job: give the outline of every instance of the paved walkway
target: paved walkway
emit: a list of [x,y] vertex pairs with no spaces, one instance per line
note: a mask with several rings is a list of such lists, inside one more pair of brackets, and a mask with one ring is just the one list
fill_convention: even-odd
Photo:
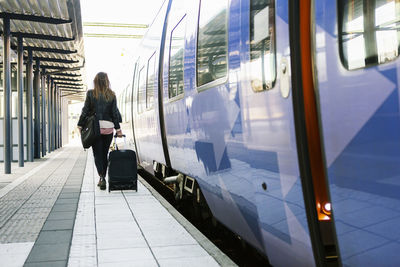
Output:
[[65,147],[53,152],[42,159],[32,163],[28,163],[26,167],[12,169],[13,174],[10,175],[0,174],[0,181],[8,181],[3,183],[3,187],[0,191],[0,266],[22,266],[27,258],[39,234],[47,221],[54,218],[49,216],[58,198],[66,195],[62,191],[79,157],[85,163],[87,153],[81,149],[70,147]]
[[25,167],[26,174],[16,168],[12,178],[8,175],[0,174],[0,182],[2,186],[0,190],[0,266],[153,266],[233,266],[233,262],[221,252],[171,206],[140,178],[137,191],[102,191],[96,186],[97,178],[91,150],[84,152],[80,147],[64,147],[52,153],[46,157]]

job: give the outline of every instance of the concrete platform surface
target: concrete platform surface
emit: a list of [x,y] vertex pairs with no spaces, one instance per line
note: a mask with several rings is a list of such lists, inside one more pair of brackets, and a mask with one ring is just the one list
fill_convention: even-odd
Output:
[[236,266],[233,262],[198,231],[139,176],[138,192],[130,190],[109,192],[100,190],[97,186],[98,178],[91,149],[84,152],[80,147],[66,146],[22,168],[14,167],[12,175],[0,174],[1,187],[0,192],[0,266],[172,266]]

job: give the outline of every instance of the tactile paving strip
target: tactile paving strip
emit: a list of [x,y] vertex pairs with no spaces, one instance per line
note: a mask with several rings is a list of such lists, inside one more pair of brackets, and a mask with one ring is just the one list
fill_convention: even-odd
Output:
[[[86,164],[87,152],[81,152],[73,163],[72,170],[67,173],[68,177],[64,183],[62,188],[59,187],[60,183],[59,179],[47,179],[43,192],[48,184],[52,188],[58,188],[61,193],[57,195],[55,203],[52,207],[48,217],[46,218],[43,226],[40,231],[39,235],[25,263],[26,266],[66,266],[70,252],[71,241],[74,224],[83,177]],[[81,255],[82,251],[73,250],[72,254]],[[53,177],[65,175],[65,171],[61,172]],[[40,200],[36,203],[42,203]]]
[[[31,197],[40,186],[49,176],[53,172],[58,169],[63,162],[62,158],[60,159],[56,159],[51,166],[48,167],[45,172],[37,173],[13,190],[11,191],[1,199],[2,205],[0,205],[0,236],[1,234],[1,230],[7,226],[3,225],[10,219],[17,210],[21,208],[24,203]],[[4,202],[7,205],[3,205]],[[33,206],[28,208],[34,208]]]
[[28,179],[1,198],[0,213],[0,243],[6,243],[31,242],[35,241],[45,221],[64,185],[78,158],[71,155],[76,152],[75,149],[67,148],[63,157],[58,158],[45,168],[34,174]]
[[94,198],[94,170],[93,157],[88,157],[87,160],[88,161],[85,169],[85,173],[82,185],[82,190],[79,201],[75,222],[74,230],[68,262],[68,267],[83,266],[98,266],[97,257],[97,248],[95,230]]

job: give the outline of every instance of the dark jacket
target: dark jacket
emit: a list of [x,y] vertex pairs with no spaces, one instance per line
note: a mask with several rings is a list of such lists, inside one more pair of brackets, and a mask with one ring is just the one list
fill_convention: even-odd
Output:
[[117,106],[117,101],[115,96],[111,101],[106,101],[105,96],[104,98],[101,94],[97,100],[94,96],[93,90],[89,90],[87,93],[85,102],[77,125],[83,127],[86,117],[91,114],[96,110],[97,117],[99,120],[103,120],[110,121],[114,123],[114,129],[120,129],[119,120],[119,112]]

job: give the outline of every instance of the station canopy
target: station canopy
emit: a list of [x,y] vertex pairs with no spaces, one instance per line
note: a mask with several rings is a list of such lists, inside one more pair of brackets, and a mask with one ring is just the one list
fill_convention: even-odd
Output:
[[[36,61],[40,61],[40,68],[44,75],[50,75],[61,91],[63,96],[73,99],[82,99],[86,91],[84,71],[85,60],[81,14],[80,4],[80,0],[2,0],[0,3],[0,23],[1,35],[3,31],[3,22],[4,18],[10,18],[11,44],[12,51],[11,62],[16,62],[16,53],[18,38],[23,37],[24,57],[24,63],[26,63],[28,55],[28,50],[32,51],[34,66]],[[1,49],[1,56],[2,58],[3,49]]]

